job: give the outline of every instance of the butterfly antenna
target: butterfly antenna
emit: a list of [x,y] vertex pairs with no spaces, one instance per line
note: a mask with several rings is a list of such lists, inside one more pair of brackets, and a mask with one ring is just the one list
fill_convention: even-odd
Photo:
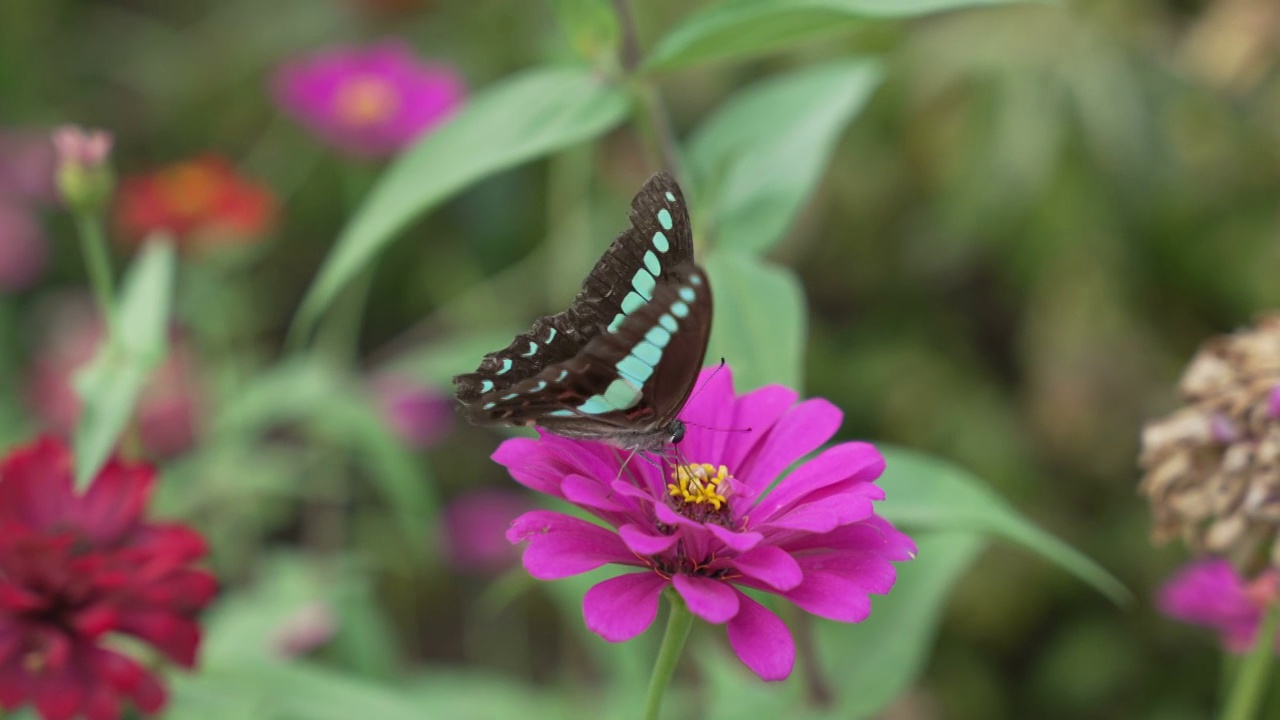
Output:
[[726,359],[722,356],[716,368],[702,384],[695,388],[692,394],[686,402],[686,405],[698,396],[700,393],[710,382],[726,365]]
[[[722,356],[716,368],[706,380],[692,394],[686,404],[692,401],[726,365],[726,360]],[[685,424],[707,430],[723,432],[751,432],[753,428],[727,428],[713,427],[685,420]]]

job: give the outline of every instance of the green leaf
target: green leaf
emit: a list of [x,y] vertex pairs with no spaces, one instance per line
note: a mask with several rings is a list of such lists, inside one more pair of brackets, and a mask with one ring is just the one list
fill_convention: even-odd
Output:
[[838,692],[840,717],[857,718],[874,716],[910,687],[923,670],[930,656],[937,631],[954,585],[989,543],[978,534],[950,531],[915,535],[919,556],[908,562],[895,564],[899,576],[888,596],[873,597],[873,614],[865,621],[856,625],[816,620],[814,637],[825,678]]
[[136,403],[151,373],[163,360],[167,352],[167,335],[176,261],[172,244],[163,238],[152,238],[147,243],[125,279],[119,302],[116,324],[92,361],[78,373],[74,384],[84,405],[75,432],[77,488],[86,487],[109,456],[132,415]]
[[716,250],[707,258],[705,264],[714,296],[715,314],[708,352],[708,363],[724,358],[733,369],[736,389],[740,392],[771,383],[779,383],[795,388],[801,387],[803,379],[803,347],[806,339],[807,311],[800,283],[792,271],[746,254]]
[[714,60],[753,57],[823,37],[851,32],[875,20],[908,18],[935,12],[978,6],[1008,4],[1020,0],[738,0],[713,4],[693,14],[660,40],[644,65],[645,70],[665,70]]
[[408,546],[426,549],[426,544],[418,541],[430,532],[436,517],[433,479],[428,468],[392,435],[374,408],[368,391],[323,362],[312,359],[299,359],[280,365],[257,377],[214,421],[215,432],[222,437],[240,437],[260,435],[277,424],[299,424],[322,433],[331,447],[344,448],[367,467],[371,478],[395,512],[406,535],[414,541]]
[[699,128],[690,142],[688,157],[705,210],[710,214],[718,246],[764,253],[780,241],[807,199],[813,194],[845,127],[863,107],[884,76],[879,62],[859,59],[809,68],[754,85],[731,99]]
[[309,334],[317,320],[344,287],[411,221],[479,180],[516,165],[597,136],[621,122],[628,110],[628,97],[624,89],[605,84],[586,69],[553,67],[528,71],[477,93],[459,113],[404,154],[378,180],[368,197],[346,225],[304,299],[292,332],[296,340],[300,334]]
[[616,14],[606,0],[551,0],[551,4],[571,44],[579,55],[585,59],[595,61],[610,59],[615,55],[620,36],[620,31]]
[[878,513],[900,526],[933,530],[954,529],[986,533],[1009,540],[1040,554],[1094,587],[1118,604],[1129,604],[1133,596],[1122,583],[1091,559],[1018,515],[1005,501],[986,488],[980,480],[967,470],[916,451],[877,443],[886,461],[886,470],[879,483],[886,489],[887,499],[878,506]]

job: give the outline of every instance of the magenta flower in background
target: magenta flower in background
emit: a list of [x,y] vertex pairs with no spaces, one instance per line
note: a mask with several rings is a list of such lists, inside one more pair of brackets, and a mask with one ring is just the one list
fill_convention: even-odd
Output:
[[[586,626],[608,641],[625,641],[643,632],[655,620],[661,591],[673,586],[693,614],[715,624],[726,624],[730,646],[744,663],[765,680],[781,680],[790,674],[796,649],[789,631],[777,616],[742,591],[747,588],[780,595],[810,613],[841,622],[860,622],[871,613],[869,594],[887,594],[897,575],[892,562],[911,559],[916,551],[912,540],[874,513],[873,502],[885,496],[875,482],[885,462],[873,445],[857,442],[836,444],[778,480],[789,467],[830,440],[842,421],[842,412],[824,399],[797,401],[797,392],[773,385],[736,397],[729,370],[702,372],[698,393],[680,413],[689,429],[678,449],[684,463],[673,478],[642,459],[632,459],[619,479],[620,453],[605,445],[543,434],[537,439],[510,439],[493,456],[520,484],[574,504],[608,524],[608,528],[558,512],[537,510],[521,515],[506,536],[513,542],[527,542],[522,563],[534,577],[547,580],[573,576],[610,563],[640,569],[596,584],[583,599]],[[704,428],[748,428],[752,432],[722,432]]]
[[1182,569],[1160,589],[1156,604],[1160,611],[1171,618],[1217,630],[1224,647],[1230,652],[1241,653],[1252,648],[1263,617],[1264,608],[1274,601],[1280,588],[1280,573],[1273,569],[1267,570],[1251,581],[1244,580],[1226,560],[1216,558],[1190,564]]
[[373,380],[373,393],[383,419],[398,438],[408,445],[418,449],[427,449],[437,444],[452,431],[455,415],[453,396],[400,375],[388,374]]
[[504,533],[519,516],[531,508],[531,504],[522,494],[508,490],[486,489],[468,493],[454,499],[445,507],[442,520],[444,547],[451,565],[460,572],[498,573],[514,565],[519,558],[519,554],[513,546],[504,539]]
[[47,263],[49,249],[37,212],[38,208],[53,203],[56,197],[54,185],[54,148],[48,133],[32,130],[0,130],[0,294],[25,290],[39,280]]
[[391,155],[404,148],[453,113],[464,100],[465,88],[460,76],[449,66],[423,62],[402,42],[386,42],[363,48],[339,47],[292,60],[279,68],[274,79],[274,92],[277,103],[288,113],[327,142],[347,153],[368,158]]

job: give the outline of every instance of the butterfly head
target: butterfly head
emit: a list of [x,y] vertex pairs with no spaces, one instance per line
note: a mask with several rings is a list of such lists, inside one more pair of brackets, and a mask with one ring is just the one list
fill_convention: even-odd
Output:
[[672,444],[678,444],[684,439],[686,431],[686,427],[684,423],[678,419],[672,421],[668,427],[669,435],[669,442]]

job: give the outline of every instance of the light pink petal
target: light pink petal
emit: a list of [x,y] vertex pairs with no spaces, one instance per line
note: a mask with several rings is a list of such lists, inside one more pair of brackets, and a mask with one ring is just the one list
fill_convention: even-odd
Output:
[[736,532],[715,524],[706,524],[705,529],[730,548],[738,552],[745,552],[757,546],[763,539],[763,534],[754,531]]
[[669,550],[680,538],[676,535],[667,535],[655,534],[640,526],[633,524],[627,524],[619,527],[618,532],[623,541],[632,552],[641,555],[654,555]]
[[797,587],[803,580],[803,573],[799,564],[790,554],[775,546],[763,546],[742,554],[732,560],[732,565],[742,574],[778,591],[785,591]]
[[795,648],[791,634],[783,622],[775,615],[763,606],[744,594],[740,594],[739,612],[728,622],[727,633],[731,647],[744,664],[765,681],[774,681],[786,679],[794,666]]
[[651,625],[656,616],[660,594],[668,582],[654,572],[640,572],[622,575],[597,584],[586,593],[583,600],[583,619],[588,628],[609,642],[622,642],[637,636]]
[[810,497],[824,489],[850,479],[870,483],[884,471],[884,460],[878,451],[869,443],[851,442],[837,445],[828,449],[798,468],[778,483],[770,493],[759,502],[752,512],[757,521],[762,521],[791,506],[809,500],[821,499]]
[[615,533],[580,519],[549,511],[540,510],[527,513],[516,519],[506,536],[511,543],[525,542],[529,543],[523,555],[523,565],[534,578],[546,580],[563,578],[589,571],[608,563],[639,565],[639,561]]
[[797,461],[820,447],[834,435],[841,423],[843,414],[835,405],[823,399],[815,398],[796,404],[782,417],[769,434],[746,460],[741,470],[735,468],[735,476],[757,489],[763,489],[773,483],[783,471]]
[[739,592],[726,582],[700,576],[677,574],[672,577],[672,583],[686,603],[690,611],[695,615],[713,624],[724,623],[736,615],[740,607]]

